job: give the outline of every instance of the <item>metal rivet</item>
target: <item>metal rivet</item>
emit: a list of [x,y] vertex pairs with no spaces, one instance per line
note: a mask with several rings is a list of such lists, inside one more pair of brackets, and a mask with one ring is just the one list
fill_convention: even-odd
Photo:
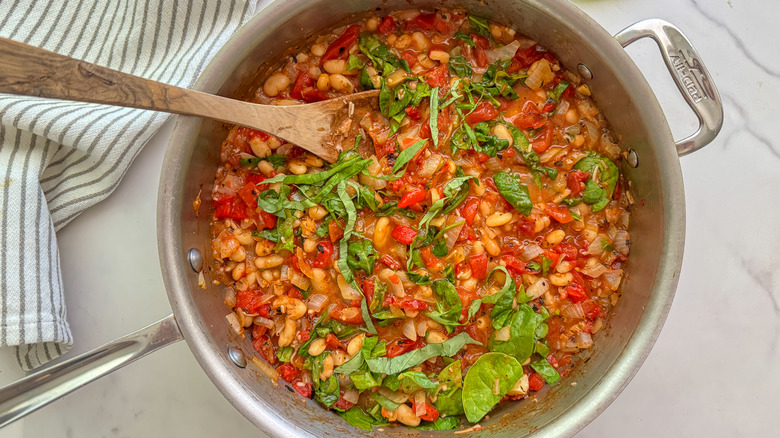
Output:
[[203,259],[201,254],[199,250],[194,248],[189,250],[188,255],[188,260],[192,269],[197,273],[201,272],[203,265]]
[[633,168],[637,168],[639,163],[638,155],[637,154],[635,150],[631,148],[630,148],[626,151],[625,158],[627,164]]
[[581,63],[580,62],[577,66],[577,68],[578,72],[583,79],[589,80],[593,78],[593,75],[590,69],[585,65]]
[[244,368],[247,366],[247,362],[244,353],[236,347],[228,347],[228,356],[234,364],[240,368]]

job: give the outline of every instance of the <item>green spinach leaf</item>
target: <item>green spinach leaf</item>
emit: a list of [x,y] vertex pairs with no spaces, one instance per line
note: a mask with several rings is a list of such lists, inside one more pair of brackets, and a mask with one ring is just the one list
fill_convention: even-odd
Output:
[[466,333],[461,333],[440,344],[429,344],[419,349],[391,358],[383,357],[368,359],[366,361],[370,370],[378,373],[393,374],[397,374],[421,364],[427,360],[434,357],[441,356],[452,357],[466,345],[471,344],[481,344],[474,340]]
[[[503,353],[491,352],[483,355],[469,368],[464,380],[462,396],[464,411],[467,418],[471,423],[477,423],[499,402],[523,375],[522,365],[513,357]],[[498,390],[496,394],[496,381],[498,381]]]
[[387,425],[387,421],[381,421],[365,413],[359,407],[353,407],[348,410],[339,414],[351,425],[360,429],[368,431],[372,431],[372,426],[382,426]]
[[560,379],[560,375],[557,371],[546,359],[543,358],[539,360],[531,363],[530,365],[539,375],[543,377],[548,384],[552,384],[556,382]]
[[530,214],[533,207],[528,190],[527,186],[519,182],[517,178],[505,172],[498,172],[493,177],[496,187],[501,195],[516,209],[527,218]]

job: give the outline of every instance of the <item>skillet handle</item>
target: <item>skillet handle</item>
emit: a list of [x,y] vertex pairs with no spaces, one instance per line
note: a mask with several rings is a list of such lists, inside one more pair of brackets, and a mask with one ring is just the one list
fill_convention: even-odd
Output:
[[617,33],[614,37],[621,46],[625,47],[641,38],[650,37],[657,43],[667,67],[679,90],[699,120],[699,127],[695,133],[677,142],[676,146],[679,157],[693,152],[709,144],[718,135],[723,123],[723,108],[720,96],[708,71],[701,61],[700,56],[686,37],[677,27],[661,19],[648,19],[633,24]]
[[181,333],[172,315],[149,326],[90,351],[48,368],[41,370],[0,389],[0,428],[19,419],[83,386],[128,364],[158,349],[182,339]]

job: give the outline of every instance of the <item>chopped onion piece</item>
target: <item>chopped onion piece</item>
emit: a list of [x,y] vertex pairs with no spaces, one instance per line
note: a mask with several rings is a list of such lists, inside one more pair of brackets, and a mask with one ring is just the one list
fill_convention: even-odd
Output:
[[535,244],[528,244],[524,246],[524,247],[519,257],[525,261],[529,261],[544,253],[544,251],[539,245]]
[[526,295],[534,299],[539,297],[545,294],[549,290],[550,286],[549,280],[545,278],[540,278],[526,290]]
[[254,324],[255,324],[271,329],[274,327],[274,322],[271,320],[260,316],[256,316],[253,320]]
[[306,303],[307,308],[315,312],[319,313],[325,305],[328,299],[327,295],[319,294],[314,294],[309,297]]
[[433,154],[425,160],[422,164],[418,171],[418,175],[425,177],[431,177],[438,169],[440,165],[443,160],[441,155],[437,154]]
[[628,255],[630,246],[630,237],[628,232],[621,229],[617,231],[616,236],[614,242],[614,247],[617,252],[622,255]]
[[412,341],[417,341],[417,333],[414,321],[413,319],[407,319],[405,323],[404,323],[402,327],[402,331],[403,335]]
[[[598,256],[602,255],[605,251],[604,246],[611,243],[605,236],[601,235],[595,238],[588,248],[588,253],[592,255]],[[602,243],[603,240],[606,243]]]
[[561,309],[561,315],[565,318],[578,320],[584,318],[585,314],[583,309],[580,303],[574,303],[576,304],[564,305]]
[[280,278],[284,280],[284,279],[288,279],[290,275],[290,270],[288,265],[283,265],[280,269]]
[[588,263],[581,271],[581,273],[590,277],[595,278],[599,277],[606,272],[608,268],[596,260],[595,259],[595,263]]
[[497,158],[496,157],[492,157],[485,161],[484,166],[489,170],[493,172],[498,172],[504,170],[505,170],[506,166],[502,165],[501,161]]
[[495,340],[500,341],[509,341],[511,336],[510,326],[505,326],[495,332]]
[[337,277],[337,282],[340,290],[344,299],[349,300],[355,300],[361,298],[361,294],[356,290],[351,286],[353,285],[348,284],[343,276],[339,274]]
[[384,281],[388,286],[390,292],[394,295],[398,297],[405,297],[405,292],[404,287],[400,277],[397,273],[387,268],[385,268],[377,274],[380,280]]
[[492,63],[499,59],[504,60],[513,58],[515,54],[520,47],[520,41],[514,39],[512,42],[506,45],[493,49],[485,50],[485,53],[488,59],[489,63],[493,64]]
[[237,334],[242,335],[244,331],[243,328],[242,324],[240,323],[236,314],[232,312],[231,312],[225,316],[228,322],[231,327]]
[[[290,270],[291,273],[290,278],[290,282],[295,286],[303,290],[307,290],[310,286],[310,282],[305,276],[301,275],[296,271]],[[283,271],[286,267],[288,266],[283,266]]]
[[425,415],[427,410],[426,407],[426,397],[424,391],[417,391],[414,395],[414,400],[415,414],[419,417]]
[[265,374],[273,381],[275,385],[279,377],[279,373],[273,367],[268,364],[263,360],[257,357],[252,357],[251,362]]
[[231,309],[235,307],[236,303],[237,295],[235,290],[231,287],[227,287],[225,290],[225,303],[227,307]]
[[359,399],[359,393],[357,390],[353,389],[349,389],[344,391],[344,393],[341,397],[346,401],[354,404],[358,404],[357,403]]
[[611,269],[606,271],[603,275],[604,280],[607,285],[611,290],[616,291],[618,288],[622,279],[623,273],[623,269]]
[[590,334],[584,331],[583,331],[575,336],[575,342],[578,348],[585,349],[590,348],[593,344],[592,338]]
[[393,391],[383,386],[379,386],[378,392],[383,396],[387,398],[396,403],[405,403],[408,399],[408,395],[400,391]]

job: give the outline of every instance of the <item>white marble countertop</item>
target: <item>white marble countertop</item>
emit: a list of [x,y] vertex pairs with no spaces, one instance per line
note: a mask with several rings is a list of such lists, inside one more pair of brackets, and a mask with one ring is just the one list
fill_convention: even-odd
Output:
[[[780,3],[737,0],[580,0],[575,2],[611,33],[644,18],[659,17],[677,24],[693,42],[713,75],[724,101],[726,122],[719,137],[709,146],[681,160],[686,189],[687,229],[685,256],[677,294],[664,329],[647,361],[619,398],[577,437],[738,436],[777,436],[780,423],[780,348],[780,224],[775,215],[780,204],[780,143],[775,132],[780,106],[780,59],[778,55]],[[155,214],[158,178],[164,149],[173,125],[169,121],[142,152],[115,193],[60,231],[59,238],[68,312],[76,343],[67,358],[165,317],[171,311],[163,287],[157,256]],[[0,431],[0,437],[263,436],[217,392],[183,342],[149,356],[66,397]],[[669,119],[676,139],[694,131],[695,119],[681,99],[651,41],[641,41],[628,49],[651,83]],[[22,376],[8,350],[0,351],[0,385]]]

